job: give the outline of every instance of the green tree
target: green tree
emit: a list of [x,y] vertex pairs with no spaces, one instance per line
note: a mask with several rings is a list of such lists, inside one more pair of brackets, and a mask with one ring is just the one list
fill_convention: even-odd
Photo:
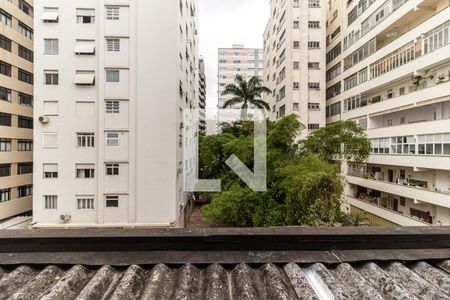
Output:
[[313,132],[302,143],[302,150],[308,153],[312,153],[324,160],[343,160],[343,159],[357,163],[362,163],[367,160],[370,153],[371,145],[366,135],[361,127],[352,121],[339,121],[339,122],[329,125]]
[[233,96],[225,102],[223,108],[228,108],[233,106],[237,104],[241,104],[241,117],[243,120],[247,119],[247,110],[250,105],[263,110],[270,110],[269,105],[265,101],[261,100],[263,94],[270,94],[272,91],[268,88],[262,85],[262,82],[260,78],[256,76],[254,76],[247,81],[240,75],[236,75],[234,84],[230,84],[226,86],[224,90],[221,94],[223,96]]

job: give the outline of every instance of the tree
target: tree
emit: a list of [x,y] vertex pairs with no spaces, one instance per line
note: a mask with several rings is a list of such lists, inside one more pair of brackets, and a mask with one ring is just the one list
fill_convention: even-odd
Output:
[[339,122],[332,124],[315,131],[309,135],[309,137],[302,142],[302,150],[308,153],[312,153],[324,160],[343,160],[343,159],[357,163],[362,163],[367,160],[370,153],[371,145],[366,135],[361,127],[352,121],[339,121]]
[[243,120],[247,119],[247,108],[251,105],[259,109],[266,110],[270,110],[269,105],[265,101],[261,100],[263,94],[270,94],[272,91],[268,88],[262,85],[262,82],[260,78],[256,76],[254,76],[247,81],[243,79],[242,75],[236,75],[234,84],[230,84],[226,86],[224,90],[221,94],[223,96],[233,96],[225,102],[223,108],[231,107],[237,104],[241,104],[241,117]]

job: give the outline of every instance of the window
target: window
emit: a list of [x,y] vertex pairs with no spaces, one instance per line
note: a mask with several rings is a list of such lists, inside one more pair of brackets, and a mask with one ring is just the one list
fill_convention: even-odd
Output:
[[326,80],[329,81],[330,81],[335,78],[339,75],[340,75],[342,71],[341,64],[340,62],[334,66],[326,72]]
[[43,133],[43,148],[48,149],[57,149],[58,147],[58,138],[59,134],[57,133]]
[[308,65],[308,69],[315,70],[319,70],[320,68],[320,63],[318,62],[309,62]]
[[279,116],[280,118],[284,117],[286,113],[285,110],[285,105],[282,105],[280,108],[279,112]]
[[20,45],[19,44],[18,51],[18,55],[22,58],[31,62],[33,62],[34,58],[33,56],[33,52],[30,50]]
[[311,49],[319,49],[320,47],[320,42],[316,41],[309,41],[308,44],[308,48]]
[[300,86],[300,83],[298,82],[293,82],[293,88],[294,90],[298,90]]
[[115,132],[110,132],[106,133],[106,142],[107,146],[118,146],[119,144],[119,133]]
[[299,111],[299,103],[293,103],[293,111]]
[[32,151],[33,149],[33,141],[31,140],[25,140],[19,139],[18,142],[18,151]]
[[115,82],[120,82],[120,71],[118,70],[106,70],[106,82],[112,82],[117,83]]
[[43,178],[47,179],[58,178],[58,164],[43,164]]
[[118,208],[119,206],[119,196],[106,196],[106,201],[105,203],[107,208]]
[[320,103],[308,103],[308,109],[311,110],[320,110]]
[[350,68],[364,60],[371,55],[376,51],[376,39],[373,39],[367,43],[351,54],[347,56],[344,60],[344,69],[346,70]]
[[26,14],[32,17],[33,17],[33,7],[25,1],[23,0],[19,0],[19,8]]
[[0,203],[3,202],[10,201],[11,199],[11,189],[9,188],[5,189],[1,189],[0,192]]
[[80,210],[93,210],[94,208],[94,196],[77,196],[77,209]]
[[405,95],[405,87],[401,87],[399,90],[399,92],[400,96]]
[[0,100],[11,102],[11,90],[3,87],[0,87]]
[[31,85],[33,84],[33,74],[27,71],[23,70],[19,68],[18,71],[18,80],[22,81],[23,82],[27,83]]
[[316,90],[320,89],[320,83],[316,82],[309,82],[308,84],[308,88],[311,89],[316,89]]
[[326,116],[327,118],[330,117],[337,115],[341,113],[341,102],[338,102],[326,107]]
[[315,8],[320,7],[320,0],[308,0],[309,7],[311,8]]
[[334,60],[334,59],[340,55],[342,50],[341,43],[338,43],[337,45],[326,54],[326,62],[327,64]]
[[47,55],[58,55],[59,53],[59,40],[57,39],[44,39],[44,54]]
[[20,33],[26,37],[30,39],[33,39],[33,30],[31,28],[19,21],[19,23],[18,28]]
[[308,129],[311,130],[318,130],[320,127],[320,125],[318,124],[308,124]]
[[105,102],[105,105],[106,113],[111,114],[116,114],[120,113],[120,101],[111,101],[109,100]]
[[41,18],[42,19],[44,23],[58,23],[59,21],[59,15],[58,8],[52,8],[44,7],[44,12]]
[[119,164],[106,164],[106,175],[109,176],[115,176],[119,175]]
[[0,61],[0,74],[4,74],[3,75],[11,77],[11,65],[2,61]]
[[93,9],[77,9],[76,13],[77,15],[77,23],[84,24],[91,24],[95,23],[95,10]]
[[308,23],[308,27],[311,28],[320,28],[320,22],[318,21],[309,21]]
[[293,69],[295,70],[299,70],[300,66],[300,63],[297,61],[293,63]]
[[7,26],[12,27],[12,19],[11,15],[10,15],[4,11],[0,9],[0,23],[2,23]]
[[57,204],[58,196],[54,195],[45,195],[44,198],[44,209],[47,210],[56,210],[57,208]]
[[293,27],[294,29],[298,29],[299,27],[299,23],[300,25],[299,21],[294,21],[293,23]]
[[11,164],[1,164],[0,167],[0,177],[4,177],[11,176]]
[[74,49],[75,54],[80,55],[95,55],[95,49],[96,47],[95,40],[77,40],[75,46],[75,51]]
[[358,85],[358,80],[357,73],[354,74],[344,80],[344,89],[347,90],[348,90]]
[[33,172],[33,163],[29,162],[31,163],[18,163],[17,168],[17,173],[18,175],[29,174]]
[[59,72],[55,70],[45,70],[44,73],[44,81],[45,85],[58,85],[59,83]]
[[94,178],[95,174],[95,166],[92,164],[77,164],[76,167],[76,178],[81,179],[90,179]]
[[93,133],[77,133],[77,147],[84,148],[93,148],[95,145],[95,134]]
[[107,51],[110,52],[119,52],[120,50],[120,39],[116,38],[112,39],[107,39]]
[[43,111],[45,116],[58,116],[58,102],[56,101],[44,101],[43,104]]
[[11,150],[11,139],[3,138],[1,138],[0,141],[0,152],[10,152]]
[[8,38],[0,34],[0,48],[1,48],[7,51],[11,52],[12,50],[12,41]]
[[95,71],[76,71],[76,74],[74,82],[76,86],[94,86],[95,84]]
[[106,19],[109,20],[119,20],[119,7],[106,7]]
[[298,41],[294,41],[293,46],[294,49],[299,49],[300,45],[300,42]]
[[18,117],[18,127],[21,128],[33,129],[33,119],[29,117],[19,116]]
[[21,198],[26,197],[32,195],[32,185],[25,185],[23,186],[19,186],[17,189],[17,194],[18,198]]
[[11,118],[12,120],[11,114],[5,113],[0,112],[0,126],[9,126],[10,128],[11,124]]

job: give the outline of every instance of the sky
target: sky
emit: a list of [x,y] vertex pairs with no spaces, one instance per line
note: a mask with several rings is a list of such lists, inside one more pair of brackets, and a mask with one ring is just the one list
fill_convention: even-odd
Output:
[[198,0],[200,20],[199,29],[199,40],[200,54],[204,59],[206,68],[207,104],[207,108],[216,108],[218,99],[217,94],[218,56],[218,48],[228,48],[235,44],[244,44],[245,47],[254,48],[263,48],[263,35],[270,13],[270,9],[269,0]]

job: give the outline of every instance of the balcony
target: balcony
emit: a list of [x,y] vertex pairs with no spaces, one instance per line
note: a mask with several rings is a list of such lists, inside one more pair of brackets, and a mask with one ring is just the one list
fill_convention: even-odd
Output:
[[430,226],[431,224],[417,219],[417,218],[397,212],[388,208],[383,207],[371,201],[364,199],[360,199],[350,196],[346,196],[346,202],[353,206],[370,213],[381,217],[389,221],[402,226]]
[[388,193],[393,194],[412,199],[417,203],[425,202],[443,207],[450,208],[450,192],[434,190],[424,187],[417,186],[410,182],[409,184],[406,180],[399,181],[399,184],[375,179],[376,176],[362,172],[348,171],[347,181],[352,184]]

